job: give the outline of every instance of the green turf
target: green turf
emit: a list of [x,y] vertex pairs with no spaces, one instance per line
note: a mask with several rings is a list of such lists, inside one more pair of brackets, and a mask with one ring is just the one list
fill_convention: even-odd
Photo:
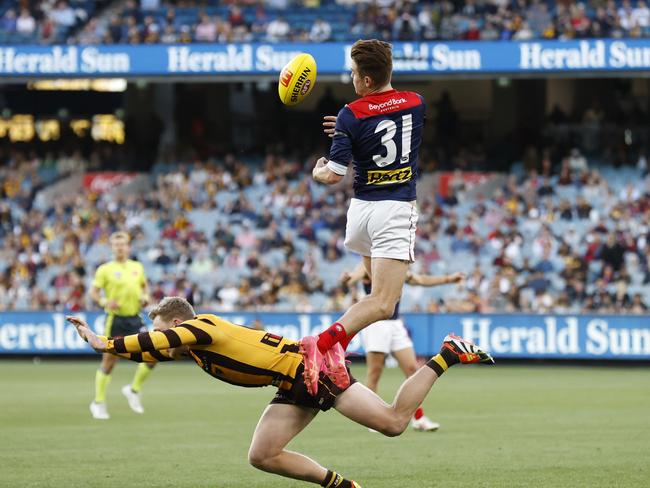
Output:
[[[425,403],[426,412],[443,427],[434,434],[408,432],[397,438],[385,438],[347,420],[335,412],[322,414],[290,446],[368,487],[597,487],[650,486],[650,370],[639,368],[550,367],[485,367],[456,367],[440,380]],[[247,446],[259,415],[273,394],[273,389],[241,389],[213,380],[191,364],[162,365],[150,378],[144,389],[145,416],[131,413],[118,389],[133,375],[134,365],[120,362],[108,392],[111,420],[103,422],[91,420],[88,409],[96,363],[44,361],[40,364],[23,361],[1,361],[0,366],[0,487],[267,487],[306,486],[257,471],[246,463]],[[388,370],[382,382],[382,393],[389,398],[402,380],[398,370]],[[363,368],[354,365],[355,376],[363,377]]]

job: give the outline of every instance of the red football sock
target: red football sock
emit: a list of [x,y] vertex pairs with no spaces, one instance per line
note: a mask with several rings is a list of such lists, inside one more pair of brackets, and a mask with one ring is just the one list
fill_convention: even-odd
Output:
[[414,414],[414,418],[417,420],[418,420],[424,416],[424,412],[422,407],[418,407]]
[[348,336],[344,339],[340,341],[341,346],[342,346],[344,351],[348,349],[347,348],[349,344],[353,339],[356,335],[356,333],[353,334]]
[[318,335],[317,347],[318,347],[321,353],[324,353],[330,349],[333,345],[346,339],[347,334],[342,324],[336,322],[326,330]]

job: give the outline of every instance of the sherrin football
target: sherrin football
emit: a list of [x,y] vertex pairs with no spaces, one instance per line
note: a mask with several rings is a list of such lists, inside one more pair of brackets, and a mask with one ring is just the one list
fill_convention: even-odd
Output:
[[312,55],[305,53],[301,53],[293,58],[282,70],[279,78],[278,89],[279,97],[283,104],[290,106],[297,105],[305,99],[313,89],[316,80],[317,68],[315,60]]

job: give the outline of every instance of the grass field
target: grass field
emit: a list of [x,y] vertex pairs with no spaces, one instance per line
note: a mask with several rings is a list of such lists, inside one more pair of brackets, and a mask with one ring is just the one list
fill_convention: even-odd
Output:
[[[642,368],[548,367],[497,366],[488,367],[456,367],[439,380],[425,404],[426,412],[443,427],[434,434],[409,432],[397,438],[385,438],[349,421],[334,411],[322,414],[290,446],[360,482],[366,488],[397,487],[650,487],[650,370]],[[138,416],[130,411],[118,389],[130,380],[135,365],[120,362],[109,390],[110,421],[92,421],[88,409],[96,362],[0,361],[0,487],[290,487],[309,486],[257,471],[247,464],[247,447],[259,415],[272,396],[274,389],[240,389],[214,380],[189,363],[160,366],[144,387],[145,416]],[[398,370],[388,370],[382,384],[382,395],[390,399],[402,380]],[[363,379],[364,368],[354,365],[354,375]]]

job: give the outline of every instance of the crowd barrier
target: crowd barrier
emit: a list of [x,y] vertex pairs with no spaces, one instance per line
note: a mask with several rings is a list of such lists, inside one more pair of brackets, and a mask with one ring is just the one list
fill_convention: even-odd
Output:
[[[431,314],[405,313],[403,319],[412,336],[417,354],[423,356],[433,355],[437,351],[445,335],[451,332],[472,340],[489,349],[496,358],[549,359],[644,360],[650,360],[650,317],[637,315],[616,316],[612,315],[443,314]],[[65,313],[53,312],[0,312],[0,355],[14,354],[37,355],[55,354],[60,355],[88,354],[93,351],[78,337],[73,327],[65,322]],[[317,333],[330,325],[339,315],[335,313],[257,313],[244,312],[219,314],[234,323],[248,326],[262,325],[268,332],[294,339]],[[97,333],[103,332],[105,314],[98,312],[80,313]],[[356,336],[348,350],[353,353],[364,354],[360,339]]]

